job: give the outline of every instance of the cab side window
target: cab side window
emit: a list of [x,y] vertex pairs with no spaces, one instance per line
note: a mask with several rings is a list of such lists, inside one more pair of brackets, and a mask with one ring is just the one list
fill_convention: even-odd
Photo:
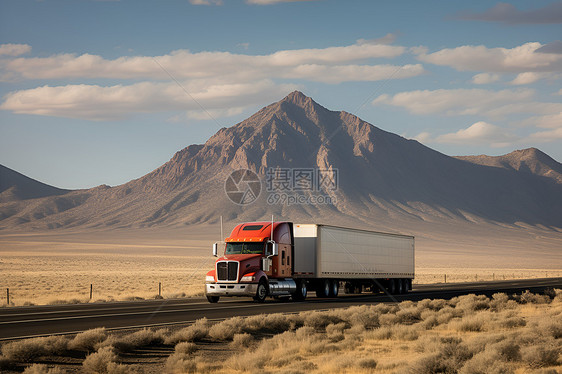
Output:
[[281,258],[282,256],[281,261],[282,259],[281,264],[284,265],[285,265],[285,252],[286,251],[282,250],[282,254]]

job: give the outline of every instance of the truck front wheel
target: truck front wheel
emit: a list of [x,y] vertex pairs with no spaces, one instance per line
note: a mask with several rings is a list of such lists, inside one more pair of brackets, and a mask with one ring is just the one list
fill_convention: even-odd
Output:
[[211,303],[218,303],[218,302],[220,298],[219,296],[207,296],[207,300]]
[[268,292],[267,291],[267,285],[266,281],[260,281],[258,285],[258,286],[254,300],[258,302],[263,303],[265,300]]

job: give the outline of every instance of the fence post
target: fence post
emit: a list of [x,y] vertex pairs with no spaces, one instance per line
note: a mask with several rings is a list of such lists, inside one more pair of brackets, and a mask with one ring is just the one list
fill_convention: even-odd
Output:
[[11,305],[10,304],[10,299],[9,288],[7,288],[7,306]]
[[447,276],[448,275],[444,274],[444,283],[447,283]]
[[161,282],[159,282],[159,291],[158,295],[161,296]]
[[93,294],[93,284],[91,284],[90,287],[90,300],[92,300]]

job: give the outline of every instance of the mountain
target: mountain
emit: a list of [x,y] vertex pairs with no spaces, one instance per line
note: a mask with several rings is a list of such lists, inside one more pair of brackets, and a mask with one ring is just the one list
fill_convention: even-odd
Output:
[[456,156],[455,158],[468,161],[476,164],[496,167],[514,170],[544,177],[551,178],[562,185],[562,165],[543,152],[535,148],[527,148],[529,149],[517,150],[505,155],[499,156],[489,156],[485,155],[473,156]]
[[37,181],[4,166],[0,165],[0,203],[32,199],[50,196],[62,195],[69,192],[68,190],[60,189]]
[[[280,101],[264,108],[249,118],[231,127],[221,129],[204,144],[191,145],[179,151],[163,166],[140,178],[116,187],[101,186],[88,190],[73,191],[60,195],[0,204],[0,228],[119,227],[173,226],[217,221],[221,214],[228,221],[271,219],[272,213],[275,217],[302,221],[352,225],[393,229],[428,224],[444,224],[451,221],[515,225],[523,224],[562,228],[562,185],[558,179],[562,165],[537,150],[503,156],[506,160],[489,162],[482,156],[463,158],[448,157],[419,143],[382,130],[349,113],[328,110],[297,90]],[[273,193],[266,190],[269,171],[276,168],[280,173],[290,168],[312,170],[316,177],[338,172],[338,188],[321,187],[318,191],[287,191],[289,195],[309,200],[320,196],[334,203],[279,204],[271,200]],[[261,182],[260,196],[252,204],[238,205],[230,201],[224,189],[230,190],[254,184],[241,174],[229,175],[240,168],[254,171]]]

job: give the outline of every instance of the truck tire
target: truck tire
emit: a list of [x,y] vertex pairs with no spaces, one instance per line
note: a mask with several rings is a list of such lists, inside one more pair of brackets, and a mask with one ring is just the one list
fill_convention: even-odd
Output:
[[293,300],[296,301],[303,301],[306,299],[307,293],[307,287],[305,279],[300,281],[297,281],[297,288],[295,292],[292,296]]
[[316,296],[322,298],[328,297],[330,293],[330,280],[326,279],[320,282],[316,287]]
[[394,279],[389,279],[387,287],[387,290],[389,294],[394,295],[396,292],[396,283]]
[[404,289],[403,280],[401,279],[396,279],[397,289],[397,294],[402,294],[404,293]]
[[267,296],[268,292],[267,282],[268,281],[260,280],[256,293],[256,294],[253,299],[258,302],[263,303],[265,300]]
[[402,279],[403,288],[403,292],[404,294],[408,293],[409,289],[409,284],[408,279]]
[[329,297],[337,297],[339,292],[339,281],[337,280],[332,280],[330,283]]
[[218,302],[220,298],[219,296],[207,296],[207,300],[211,303],[218,303]]

